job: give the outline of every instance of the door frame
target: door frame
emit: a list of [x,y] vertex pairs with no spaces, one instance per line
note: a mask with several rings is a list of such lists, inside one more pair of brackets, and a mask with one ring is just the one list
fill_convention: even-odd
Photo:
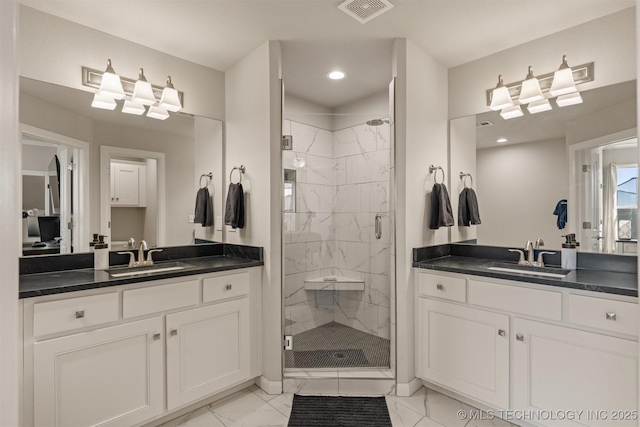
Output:
[[111,218],[110,174],[110,164],[113,157],[126,157],[152,159],[157,160],[157,181],[158,201],[157,246],[161,247],[165,245],[166,232],[165,197],[166,188],[165,185],[165,175],[166,171],[165,158],[165,153],[102,145],[100,148],[100,233],[106,236],[104,240],[111,244],[111,230],[110,226]]
[[[85,252],[89,251],[90,233],[90,177],[88,173],[89,169],[90,149],[90,143],[63,135],[21,123],[20,125],[21,143],[25,135],[29,136],[72,148],[77,152],[78,159],[74,160],[74,166],[77,170],[77,186],[74,187],[74,199],[78,201],[74,222],[75,235],[73,240],[74,242],[74,253]],[[66,219],[60,223],[62,224],[66,223]],[[20,188],[20,194],[22,194],[22,188]]]

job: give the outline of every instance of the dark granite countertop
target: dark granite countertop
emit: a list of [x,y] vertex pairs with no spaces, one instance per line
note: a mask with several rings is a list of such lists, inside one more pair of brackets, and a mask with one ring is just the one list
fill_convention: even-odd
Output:
[[[122,285],[157,280],[183,277],[188,276],[264,265],[261,248],[243,247],[252,249],[250,251],[238,252],[238,247],[226,248],[221,247],[215,250],[196,248],[196,253],[185,246],[176,250],[167,249],[164,255],[165,259],[161,259],[155,264],[160,267],[164,261],[177,261],[190,265],[183,269],[156,273],[142,273],[131,276],[114,278],[104,271],[91,268],[73,268],[63,270],[43,271],[32,269],[32,273],[24,272],[20,275],[19,288],[19,298],[26,298]],[[87,254],[81,254],[77,265],[85,267]],[[191,254],[191,257],[176,257],[175,252],[184,255]],[[43,256],[38,262],[41,264],[46,260]],[[110,268],[124,265],[114,265]],[[90,254],[91,261],[94,256]],[[27,260],[33,264],[33,260]]]
[[[507,251],[503,248],[492,248],[484,252],[481,247],[477,246],[472,249],[471,253],[460,245],[451,244],[428,248],[414,249],[414,256],[413,267],[499,279],[518,281],[558,287],[636,297],[638,296],[638,283],[637,272],[633,267],[636,261],[636,257],[624,257],[624,259],[612,259],[618,255],[593,254],[583,255],[583,262],[593,268],[581,268],[579,259],[579,268],[571,271],[563,278],[556,278],[491,270],[487,270],[489,266],[497,261],[504,262],[510,262],[517,266],[512,254],[502,256],[502,250]],[[597,256],[603,257],[598,264]],[[610,267],[610,269],[602,269],[598,267]]]

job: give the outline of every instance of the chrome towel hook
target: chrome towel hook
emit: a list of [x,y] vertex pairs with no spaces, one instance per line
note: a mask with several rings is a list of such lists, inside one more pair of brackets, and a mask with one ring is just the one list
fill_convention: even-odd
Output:
[[239,179],[237,183],[241,183],[242,177],[246,170],[244,165],[240,165],[242,166],[234,167],[233,167],[230,173],[230,177],[229,179],[230,183],[233,183],[232,177],[235,170],[238,170],[239,174]]

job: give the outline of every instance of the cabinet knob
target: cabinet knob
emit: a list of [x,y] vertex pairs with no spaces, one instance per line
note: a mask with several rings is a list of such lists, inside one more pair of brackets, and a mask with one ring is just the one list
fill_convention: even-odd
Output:
[[436,286],[437,290],[443,290],[444,288],[442,284],[437,284]]
[[611,320],[615,321],[617,320],[617,316],[616,313],[612,312],[607,312],[606,314],[606,318],[607,320]]
[[178,330],[176,329],[174,329],[170,331],[170,335],[172,336],[176,336],[178,334]]
[[498,335],[504,337],[506,336],[506,331],[501,329],[498,330]]
[[227,291],[232,289],[232,284],[228,284],[225,286],[225,290],[227,290]]
[[159,340],[161,338],[161,334],[159,333],[155,333],[153,336],[153,340]]
[[84,309],[80,309],[82,310],[78,310],[75,312],[75,316],[78,320],[78,318],[84,318],[85,316],[85,314]]
[[516,334],[516,340],[521,341],[523,342],[524,340],[524,335],[520,334]]

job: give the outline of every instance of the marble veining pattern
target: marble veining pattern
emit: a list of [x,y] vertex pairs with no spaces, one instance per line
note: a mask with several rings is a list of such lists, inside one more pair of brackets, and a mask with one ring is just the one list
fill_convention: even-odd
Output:
[[294,393],[324,395],[370,395],[385,396],[386,402],[393,427],[511,427],[515,425],[499,419],[463,420],[457,415],[459,410],[465,411],[467,415],[475,408],[429,389],[422,387],[410,397],[399,397],[394,395],[393,380],[382,380],[352,379],[345,376],[344,378],[325,379],[319,378],[288,378],[283,381],[284,393],[279,395],[269,395],[254,385],[194,411],[158,426],[159,427],[246,427],[258,426],[263,427],[286,427],[291,413]]

